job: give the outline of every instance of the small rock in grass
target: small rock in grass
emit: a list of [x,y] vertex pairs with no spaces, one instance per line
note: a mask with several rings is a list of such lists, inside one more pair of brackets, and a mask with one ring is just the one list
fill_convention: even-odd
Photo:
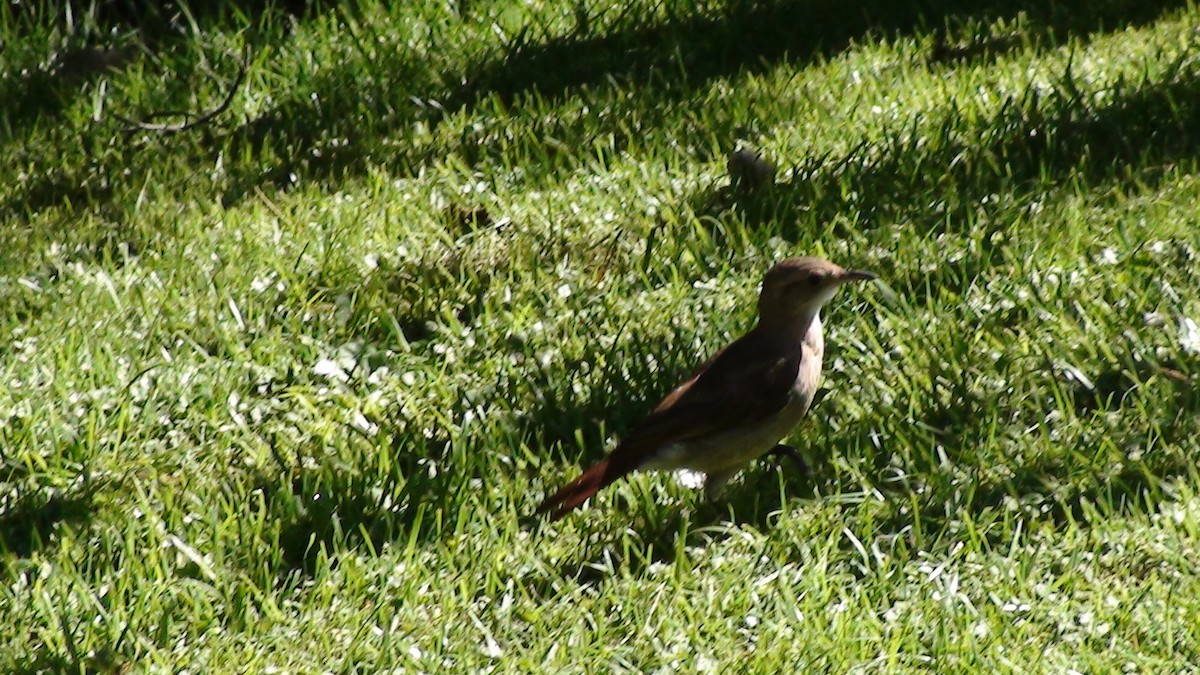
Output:
[[774,183],[776,171],[775,167],[758,152],[747,148],[742,147],[731,152],[728,158],[727,165],[732,185],[737,188],[749,191],[753,191]]

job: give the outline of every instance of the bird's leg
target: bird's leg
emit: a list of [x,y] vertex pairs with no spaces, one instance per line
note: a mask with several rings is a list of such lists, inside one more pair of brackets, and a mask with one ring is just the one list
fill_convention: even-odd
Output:
[[810,472],[807,464],[796,449],[791,446],[783,444],[778,444],[766,454],[784,457],[794,462],[801,475],[808,476]]
[[706,498],[710,501],[714,501],[718,499],[726,483],[736,474],[740,467],[733,468],[707,473],[704,488]]

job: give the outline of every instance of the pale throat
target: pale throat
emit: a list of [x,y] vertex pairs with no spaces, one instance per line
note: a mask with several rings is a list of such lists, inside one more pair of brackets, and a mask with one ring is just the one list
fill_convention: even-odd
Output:
[[809,321],[807,328],[803,334],[802,341],[814,354],[819,360],[823,354],[824,346],[823,329],[819,306]]
[[760,323],[765,324],[787,336],[789,340],[801,341],[811,348],[819,351],[823,351],[823,329],[820,314],[822,303],[814,303],[799,308],[795,311],[782,316],[776,316],[767,322],[760,318]]

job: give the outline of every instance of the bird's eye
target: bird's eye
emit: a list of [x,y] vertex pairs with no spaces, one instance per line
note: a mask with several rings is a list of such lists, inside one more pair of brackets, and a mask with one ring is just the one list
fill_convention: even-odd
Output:
[[810,286],[815,287],[819,285],[822,280],[822,276],[818,273],[813,273],[808,276],[807,282]]

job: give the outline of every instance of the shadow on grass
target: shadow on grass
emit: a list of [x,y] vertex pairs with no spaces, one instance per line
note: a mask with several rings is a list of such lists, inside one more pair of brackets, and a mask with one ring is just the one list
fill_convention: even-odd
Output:
[[61,489],[44,486],[20,485],[12,488],[11,475],[0,481],[0,489],[6,494],[0,501],[0,553],[25,558],[52,545],[57,530],[64,526],[86,526],[92,519],[94,510],[93,503],[97,487],[94,483],[86,482],[75,488]]
[[[556,459],[588,463],[599,460],[605,453],[607,437],[612,428],[627,429],[647,415],[654,406],[712,354],[691,352],[678,346],[691,344],[691,336],[685,333],[674,333],[670,335],[628,335],[606,350],[600,360],[593,353],[569,360],[552,370],[538,369],[526,374],[515,388],[527,392],[532,399],[526,406],[530,413],[523,418],[519,433],[530,447],[555,448],[564,454]],[[574,388],[570,378],[562,378],[562,372],[599,369],[597,382],[588,395],[581,396]],[[655,355],[655,361],[646,360],[645,355]]]
[[[780,472],[784,473],[792,496],[811,495],[819,476],[801,475],[789,461],[764,458],[729,485],[717,501],[709,502],[700,492],[672,503],[660,505],[611,504],[605,507],[624,512],[630,522],[628,528],[616,528],[587,539],[586,547],[558,570],[560,577],[584,586],[599,586],[618,575],[618,570],[637,575],[658,564],[672,564],[682,549],[707,546],[730,535],[734,527],[744,524],[767,530],[773,515],[786,506],[778,489],[763,489],[766,482],[774,486]],[[551,595],[550,588],[557,579],[549,578],[533,582],[532,590]],[[528,525],[536,533],[540,528],[540,519],[530,518]],[[578,519],[581,514],[575,513],[565,517]]]
[[[242,17],[254,19],[266,13],[279,13],[302,19],[315,15],[337,4],[326,0],[221,0],[213,2],[187,2],[152,0],[69,0],[57,4],[55,25],[64,30],[67,15],[73,17],[76,27],[93,25],[98,33],[135,30],[150,41],[164,40],[188,30],[192,20],[202,32],[235,28],[245,25]],[[13,18],[19,21],[32,17],[24,17],[20,7],[12,7]],[[31,7],[28,12],[37,11]]]
[[[887,0],[861,0],[849,6],[829,0],[752,2],[739,0],[713,10],[685,13],[672,9],[661,19],[631,4],[604,34],[592,34],[583,20],[572,34],[529,37],[536,29],[527,27],[498,51],[468,65],[462,72],[431,73],[404,52],[376,58],[378,70],[349,77],[344,69],[331,68],[295,99],[283,101],[261,117],[231,131],[209,130],[201,143],[213,156],[246,157],[246,162],[228,164],[224,203],[236,203],[259,186],[289,187],[294,181],[339,181],[373,166],[392,166],[402,173],[415,174],[434,157],[461,156],[469,165],[488,152],[487,143],[466,132],[453,147],[431,148],[411,137],[414,121],[436,125],[447,113],[493,98],[515,105],[526,95],[554,98],[587,87],[646,90],[654,95],[632,130],[625,127],[630,112],[612,116],[618,145],[640,139],[658,111],[713,79],[777,64],[828,57],[869,35],[898,36],[925,28],[1025,17],[1052,41],[1145,24],[1185,2],[1054,3],[1009,0],[978,3],[966,10],[950,0],[898,3]],[[64,172],[40,175],[7,206],[35,211],[55,204],[94,205],[116,198],[106,190],[80,190],[90,175],[118,175],[122,167],[143,174],[161,152],[195,154],[195,144],[153,139],[143,147],[110,154],[95,146],[89,154],[100,159]],[[239,28],[257,12],[271,14],[270,3],[210,3],[215,9],[196,17],[204,29]],[[545,134],[535,134],[521,143],[538,143],[540,148],[507,148],[504,152],[523,157],[545,154]],[[141,2],[114,2],[103,4],[117,22]],[[292,2],[286,6],[305,17],[323,11],[325,3]],[[175,12],[162,9],[152,23],[177,32]],[[83,92],[81,87],[52,88],[59,103]],[[396,145],[380,147],[381,138],[394,138]]]
[[44,549],[52,542],[56,529],[63,525],[84,525],[91,520],[93,508],[91,494],[57,494],[50,496],[41,493],[17,498],[16,502],[6,506],[0,516],[0,552],[27,558],[33,553]]
[[[1051,95],[1031,90],[1003,101],[992,116],[976,126],[964,127],[955,108],[945,109],[943,118],[924,122],[925,134],[911,134],[909,129],[899,130],[880,147],[861,145],[842,157],[812,158],[793,168],[790,177],[763,191],[746,194],[723,188],[695,194],[691,205],[696,212],[718,218],[737,213],[752,228],[775,228],[782,236],[795,237],[799,228],[847,222],[839,217],[849,213],[851,223],[841,227],[872,228],[923,212],[929,213],[918,226],[932,234],[946,233],[984,216],[999,203],[1032,198],[1060,183],[1071,183],[1094,188],[1135,179],[1149,185],[1171,163],[1200,155],[1200,75],[1188,54],[1179,58],[1161,83],[1118,81],[1099,103],[1081,94],[1070,76],[1059,82]],[[973,279],[978,269],[957,270],[947,265],[936,285]],[[901,287],[917,291],[928,279],[895,280],[885,269],[882,274]],[[928,204],[931,195],[945,195],[942,204]]]
[[363,458],[328,457],[317,466],[300,465],[275,454],[282,472],[257,476],[255,491],[263,493],[266,518],[275,524],[277,536],[266,542],[273,556],[275,572],[282,580],[297,574],[311,577],[322,564],[337,565],[337,551],[381,548],[390,544],[426,544],[442,534],[442,519],[453,514],[465,499],[469,481],[445,469],[447,445],[427,444],[422,452],[415,452],[408,435],[396,434],[388,447],[347,441],[362,448]]
[[[651,84],[655,71],[672,72],[679,81],[693,86],[746,70],[764,70],[784,62],[806,62],[840,53],[856,40],[872,35],[891,38],[925,29],[1014,19],[1021,15],[1056,40],[1148,24],[1168,10],[1186,7],[1186,2],[1113,2],[1101,7],[1072,2],[1053,4],[1007,0],[980,1],[969,6],[950,0],[929,0],[901,3],[884,0],[859,0],[849,3],[832,0],[737,0],[707,12],[684,16],[669,8],[667,20],[657,21],[632,5],[621,12],[614,31],[592,36],[580,26],[570,35],[550,37],[536,44],[523,39],[524,33],[513,39],[503,57],[485,60],[466,70],[470,78],[450,99],[450,110],[495,95],[507,103],[530,91],[552,99],[581,86],[613,81],[633,87]],[[948,60],[967,60],[1003,49],[998,39]]]
[[[5,120],[0,129],[0,140],[21,139],[32,125],[56,120],[65,108],[104,75],[119,72],[129,65],[135,56],[132,49],[89,46],[65,49],[51,56],[52,60],[42,66],[0,79],[0,116]],[[28,95],[36,91],[39,95]]]
[[[14,76],[0,79],[0,119],[4,120],[1,137],[20,138],[30,126],[53,121],[94,83],[105,75],[121,71],[146,56],[142,51],[154,54],[168,51],[178,43],[211,32],[241,30],[254,25],[267,15],[279,15],[301,20],[317,16],[336,4],[317,0],[228,0],[213,2],[161,2],[153,0],[71,0],[54,6],[53,18],[37,16],[38,8],[23,9],[20,2],[0,10],[0,17],[7,10],[13,31],[45,34],[61,38],[57,44],[46,44],[39,63]],[[134,35],[141,50],[128,40]]]
[[[1152,387],[1141,397],[1172,400],[1161,419],[1142,420],[1145,428],[1130,432],[1117,429],[1102,435],[1084,435],[1054,453],[1042,453],[1028,460],[1004,457],[1009,476],[999,475],[971,450],[985,442],[989,402],[978,396],[961,399],[951,406],[929,411],[927,418],[943,426],[922,425],[931,430],[925,452],[914,451],[903,458],[903,476],[893,481],[874,479],[880,494],[914,508],[890,510],[890,515],[876,523],[880,536],[906,538],[909,552],[921,550],[946,537],[965,538],[962,522],[971,519],[973,533],[991,545],[1007,545],[1011,530],[991,527],[1010,516],[1037,522],[1088,527],[1097,513],[1103,519],[1153,511],[1160,502],[1171,499],[1166,487],[1177,478],[1197,478],[1198,463],[1187,451],[1195,426],[1188,412],[1200,406],[1196,376],[1162,376],[1162,367],[1146,365],[1135,372],[1114,364],[1106,378],[1125,385],[1085,389],[1068,385],[1064,390],[1067,405],[1083,420],[1106,418],[1132,405],[1131,389]],[[861,427],[837,436],[829,451],[850,456],[872,446],[873,428]],[[861,470],[870,476],[881,477],[897,473],[890,453],[871,456]],[[762,527],[765,514],[753,509],[745,514],[746,521]],[[1146,450],[1139,458],[1126,454],[1130,446]]]
[[[458,156],[470,166],[489,153],[488,142],[464,131],[461,142],[445,148],[422,148],[420,143],[399,144],[418,150],[380,151],[377,139],[407,134],[414,120],[426,120],[435,127],[447,114],[495,98],[505,106],[519,105],[526,94],[553,100],[586,87],[652,91],[654,98],[633,116],[638,122],[627,126],[630,111],[613,116],[615,152],[645,135],[645,126],[654,126],[661,110],[715,79],[741,72],[765,70],[783,62],[801,63],[834,55],[856,40],[872,35],[899,36],[928,26],[1012,19],[1024,14],[1041,27],[1047,42],[1146,24],[1169,10],[1187,6],[1183,2],[1115,3],[1098,8],[1085,3],[993,2],[979,4],[966,11],[956,2],[897,3],[886,0],[861,0],[850,7],[831,1],[807,2],[776,0],[767,2],[738,1],[707,13],[669,13],[666,19],[657,19],[631,5],[606,34],[592,35],[579,26],[574,33],[530,39],[528,27],[507,43],[499,54],[490,55],[462,70],[425,77],[402,55],[387,66],[403,76],[390,75],[355,89],[344,87],[344,73],[333,71],[317,89],[320,105],[307,98],[289,101],[230,135],[231,146],[248,148],[253,155],[280,158],[273,169],[233,177],[223,200],[232,204],[263,182],[285,188],[295,175],[307,180],[339,179],[373,165],[389,165],[406,174],[414,174],[434,156]],[[539,147],[505,147],[508,155],[531,157],[547,154],[546,132],[515,142]],[[378,108],[363,119],[361,114],[346,114],[365,99]],[[569,142],[577,148],[589,145],[576,137]],[[441,89],[444,82],[459,83],[448,92]],[[731,136],[711,128],[709,136]],[[330,138],[343,139],[334,145],[325,141]]]

